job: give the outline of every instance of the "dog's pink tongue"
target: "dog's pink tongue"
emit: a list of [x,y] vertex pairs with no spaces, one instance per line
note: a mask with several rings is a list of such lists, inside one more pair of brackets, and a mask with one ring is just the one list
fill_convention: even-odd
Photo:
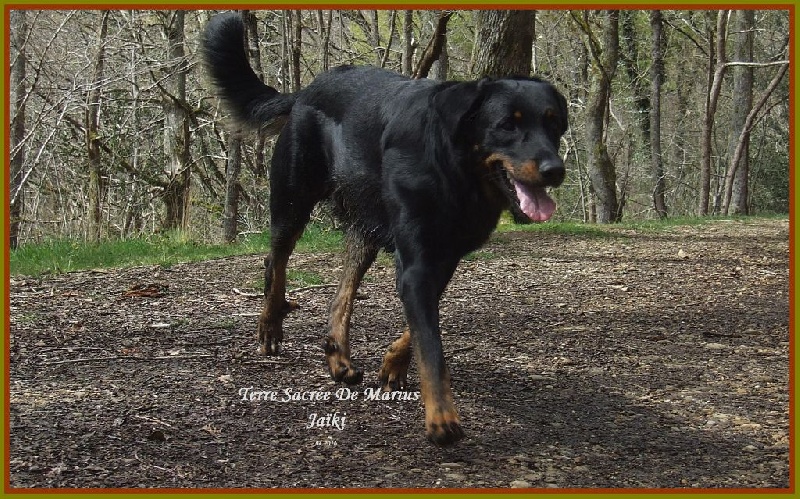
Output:
[[522,210],[531,220],[540,222],[548,220],[552,215],[556,208],[555,202],[549,197],[544,188],[533,188],[520,184],[519,182],[513,181],[519,203]]

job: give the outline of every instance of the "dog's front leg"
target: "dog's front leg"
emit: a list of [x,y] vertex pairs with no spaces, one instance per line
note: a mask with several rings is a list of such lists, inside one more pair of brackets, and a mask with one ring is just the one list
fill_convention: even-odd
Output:
[[418,261],[410,265],[398,264],[398,287],[413,341],[414,352],[419,368],[422,395],[426,417],[426,431],[428,439],[438,445],[450,445],[461,439],[464,435],[453,399],[449,372],[444,358],[439,325],[439,299],[457,264],[445,265],[438,261],[436,265],[427,265]]

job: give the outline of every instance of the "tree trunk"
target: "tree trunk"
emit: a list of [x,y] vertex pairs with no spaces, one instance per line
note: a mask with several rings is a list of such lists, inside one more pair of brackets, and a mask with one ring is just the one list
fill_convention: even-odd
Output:
[[533,37],[535,17],[535,10],[482,10],[477,12],[477,20],[476,39],[471,72],[474,77],[491,76],[495,77],[516,76],[529,76],[531,72]]
[[728,17],[729,11],[722,10],[717,13],[716,30],[711,29],[708,36],[709,42],[708,91],[706,97],[705,113],[701,138],[700,193],[698,208],[698,215],[705,216],[709,214],[709,201],[711,189],[711,165],[713,124],[726,66],[726,53],[725,48]]
[[[122,228],[121,237],[126,238],[141,231],[144,223],[143,216],[144,207],[147,203],[144,185],[138,180],[139,160],[143,151],[149,151],[149,145],[138,141],[132,141],[128,159],[131,169],[125,171],[130,187],[122,217]],[[126,83],[130,89],[130,106],[132,117],[132,129],[137,136],[142,129],[141,117],[143,113],[141,99],[142,90],[140,82],[141,74],[138,70],[141,51],[133,49],[126,70],[129,79]],[[131,11],[125,17],[131,30],[138,25],[137,19],[140,13],[136,11]]]
[[727,214],[732,194],[734,178],[736,173],[736,165],[740,164],[740,161],[744,153],[747,143],[747,138],[756,121],[756,117],[778,85],[783,78],[789,67],[789,61],[783,61],[778,72],[770,83],[757,104],[750,111],[747,116],[738,140],[736,148],[730,161],[728,172],[726,176],[724,191],[725,201],[724,206],[725,214]]
[[403,41],[404,39],[402,58],[402,72],[404,75],[411,76],[413,71],[414,50],[416,49],[417,44],[413,37],[413,10],[404,10],[403,33]]
[[[743,149],[737,164],[729,166],[734,170],[728,173],[732,175],[732,194],[724,199],[724,212],[745,215],[749,214],[748,199],[749,153],[750,132],[744,128],[748,115],[753,106],[753,88],[754,68],[750,66],[735,66],[733,70],[733,96],[734,100],[728,151],[729,158],[733,158],[742,135]],[[737,33],[734,60],[741,62],[753,62],[754,31],[755,27],[755,12],[751,10],[738,10],[737,15]]]
[[18,247],[20,227],[24,204],[23,188],[24,164],[25,156],[23,142],[26,133],[25,114],[26,49],[25,45],[28,34],[28,27],[25,10],[10,10],[9,14],[10,38],[10,57],[11,61],[10,76],[9,114],[10,119],[9,149],[11,153],[10,160],[10,194],[11,200],[9,210],[9,246],[12,250]]
[[290,31],[291,29],[291,11],[284,9],[281,13],[281,47],[280,70],[280,92],[287,93],[291,91],[291,80],[290,65],[291,37]]
[[611,84],[615,74],[619,56],[619,11],[605,11],[602,45],[592,31],[587,18],[577,19],[586,34],[592,61],[591,65],[590,86],[586,114],[586,136],[588,152],[588,165],[592,191],[595,198],[597,223],[614,223],[622,220],[622,207],[618,200],[616,182],[616,170],[607,148],[605,134],[611,91]]
[[654,208],[659,218],[665,219],[668,213],[665,196],[666,192],[665,176],[661,146],[661,87],[664,77],[664,59],[665,43],[663,33],[663,18],[661,10],[652,10],[650,16],[652,35],[652,57],[651,80],[650,113],[650,155],[654,187],[653,192],[653,202]]
[[231,138],[229,142],[229,148],[226,169],[226,191],[223,218],[223,229],[225,242],[232,243],[236,241],[238,230],[239,175],[241,170],[242,154],[242,146],[240,137],[236,136]]
[[[390,14],[389,27],[389,33],[387,39],[386,46],[381,48],[378,52],[381,54],[381,58],[379,62],[379,67],[385,68],[390,56],[392,53],[392,44],[396,37],[396,27],[398,10],[392,10]],[[446,50],[446,44],[445,46],[445,52]]]
[[170,77],[164,81],[164,94],[163,98],[165,115],[164,148],[167,161],[166,172],[168,179],[163,195],[166,211],[163,228],[167,230],[173,229],[188,230],[191,180],[190,157],[190,140],[189,121],[186,111],[186,96],[187,62],[185,54],[184,21],[186,11],[178,10],[168,15],[169,20],[163,25],[168,45],[168,69]]
[[317,15],[319,27],[319,35],[321,42],[320,51],[322,59],[321,62],[321,71],[324,72],[330,70],[330,40],[332,28],[332,10],[327,10],[327,17],[325,17],[322,10],[318,10]]
[[[637,37],[636,16],[643,15],[642,11],[621,11],[621,26],[625,43],[625,53],[622,58],[633,91],[639,127],[642,139],[640,148],[634,141],[631,145],[632,153],[640,150],[650,160],[653,183],[652,195],[654,208],[659,218],[665,218],[667,213],[664,196],[665,186],[660,147],[660,88],[664,73],[662,19],[661,11],[655,10],[650,13],[652,37],[651,49],[652,61],[649,80],[651,85],[647,85],[646,72],[640,68],[640,62],[643,58],[639,52]],[[621,190],[621,200],[626,192]],[[654,131],[658,136],[654,137]]]
[[91,86],[87,98],[85,118],[86,128],[85,136],[88,158],[89,184],[88,195],[90,222],[87,235],[90,241],[99,241],[102,236],[102,214],[108,187],[108,173],[102,162],[100,144],[98,139],[100,135],[100,114],[105,56],[105,46],[107,34],[109,11],[105,10],[102,15],[98,38],[98,48],[95,58]]
[[620,23],[622,31],[622,39],[625,43],[623,53],[620,57],[625,68],[633,91],[633,101],[636,109],[638,125],[644,145],[649,145],[651,137],[650,122],[649,117],[651,108],[650,93],[644,75],[639,66],[640,57],[637,42],[638,35],[635,24],[635,16],[639,15],[642,11],[622,10],[620,14]]
[[441,35],[441,49],[439,52],[438,58],[434,61],[431,70],[431,79],[438,81],[446,81],[448,77],[449,67],[449,56],[447,48],[447,33],[445,30]]
[[293,32],[291,39],[291,59],[292,81],[292,92],[299,92],[302,86],[301,77],[302,32],[302,11],[296,10],[294,13],[292,24]]

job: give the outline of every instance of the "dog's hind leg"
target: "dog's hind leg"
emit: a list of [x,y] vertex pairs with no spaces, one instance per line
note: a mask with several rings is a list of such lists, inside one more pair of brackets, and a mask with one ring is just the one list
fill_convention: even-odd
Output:
[[271,254],[264,261],[265,265],[264,304],[259,318],[258,325],[259,353],[266,355],[278,355],[283,337],[282,323],[287,314],[298,307],[295,302],[286,300],[286,272],[288,261],[296,243],[303,231],[303,226],[295,233],[279,238],[277,244],[274,229]]
[[271,192],[270,205],[271,227],[271,251],[265,262],[264,304],[258,323],[259,350],[264,355],[278,355],[283,336],[282,323],[287,314],[298,306],[286,299],[286,272],[289,259],[310,218],[314,206],[323,196],[324,188],[325,168],[320,150],[303,144],[314,144],[315,129],[301,119],[296,122],[289,122],[276,143],[271,166]]
[[324,349],[330,372],[335,381],[342,381],[349,384],[359,383],[363,378],[363,371],[352,365],[350,354],[349,335],[350,321],[353,309],[353,303],[359,286],[365,273],[376,258],[379,248],[365,241],[363,237],[352,229],[347,232],[345,258],[343,270],[337,292],[331,305],[329,321],[330,335],[324,343]]

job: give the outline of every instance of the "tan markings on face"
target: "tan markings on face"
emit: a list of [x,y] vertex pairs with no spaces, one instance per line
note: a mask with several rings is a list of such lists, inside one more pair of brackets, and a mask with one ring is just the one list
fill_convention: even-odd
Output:
[[544,117],[549,120],[555,118],[555,111],[552,109],[548,108],[544,113]]
[[487,157],[484,161],[485,166],[490,167],[495,163],[499,162],[508,172],[513,174],[514,170],[514,165],[509,157],[501,153],[493,153]]
[[515,164],[509,157],[501,153],[494,153],[485,158],[484,164],[488,167],[497,162],[501,163],[504,169],[515,178],[530,183],[535,184],[541,182],[541,178],[538,167],[538,163],[533,160],[525,161],[519,164]]
[[516,177],[531,183],[536,183],[540,181],[540,176],[537,161],[530,160],[522,163],[516,170]]
[[522,118],[522,113],[519,111],[515,111],[513,114],[514,118],[517,120],[521,120]]

